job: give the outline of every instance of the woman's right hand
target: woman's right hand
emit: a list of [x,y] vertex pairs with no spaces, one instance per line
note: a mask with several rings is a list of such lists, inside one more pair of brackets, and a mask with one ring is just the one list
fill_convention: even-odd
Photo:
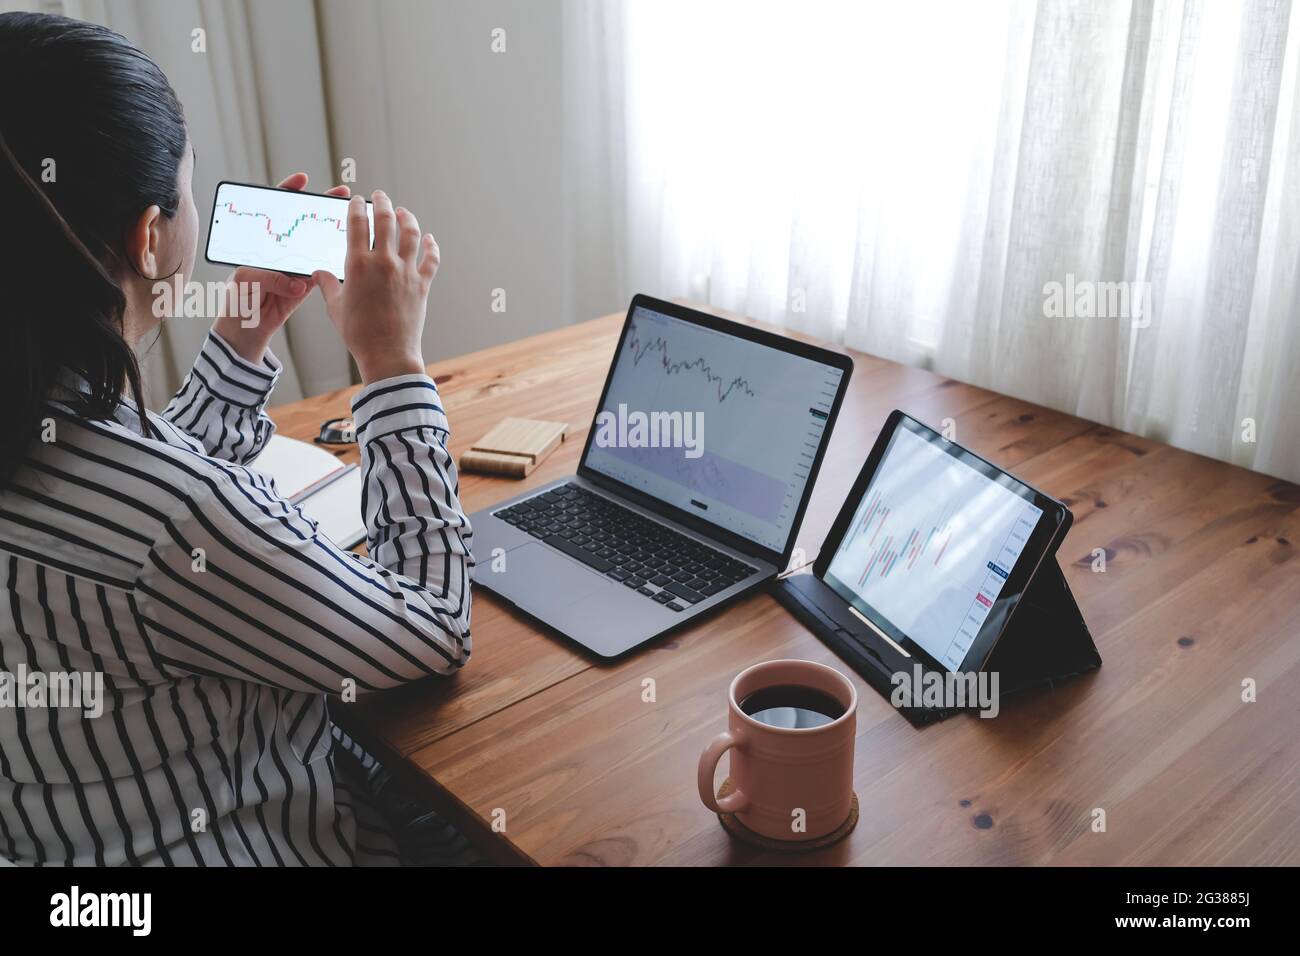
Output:
[[322,292],[327,311],[356,362],[365,385],[392,376],[425,372],[421,341],[429,289],[440,263],[438,247],[431,234],[421,234],[416,217],[406,209],[394,208],[387,194],[377,190],[372,195],[374,207],[374,243],[372,249],[365,202],[359,195],[352,198],[348,208],[345,283],[330,273],[318,270],[312,277]]

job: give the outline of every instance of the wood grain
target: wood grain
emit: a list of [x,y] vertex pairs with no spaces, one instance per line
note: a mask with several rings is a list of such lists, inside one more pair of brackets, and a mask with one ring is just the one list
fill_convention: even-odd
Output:
[[[958,441],[1070,504],[1076,520],[1059,558],[1103,655],[1102,670],[1061,687],[1008,700],[994,721],[964,716],[924,729],[913,728],[861,680],[855,777],[862,819],[845,843],[805,855],[768,854],[731,841],[693,791],[697,754],[725,724],[725,691],[734,673],[760,660],[795,656],[837,665],[837,658],[765,594],[753,595],[616,664],[600,664],[480,590],[475,594],[473,662],[453,681],[425,682],[361,702],[345,715],[346,722],[383,752],[404,757],[463,824],[508,856],[545,864],[611,865],[822,864],[1300,864],[1300,487],[916,369],[853,352],[856,372],[797,543],[811,560],[889,411],[897,407],[939,428],[950,418]],[[432,365],[452,424],[455,455],[508,414],[544,417],[574,424],[567,441],[523,482],[464,474],[461,499],[470,511],[574,471],[623,319],[618,314]],[[285,434],[310,438],[325,418],[347,414],[346,390],[279,408],[273,414]],[[1256,703],[1241,700],[1246,679],[1257,683]],[[1106,832],[1093,832],[1094,810],[1105,810]],[[504,811],[505,834],[489,826]]]

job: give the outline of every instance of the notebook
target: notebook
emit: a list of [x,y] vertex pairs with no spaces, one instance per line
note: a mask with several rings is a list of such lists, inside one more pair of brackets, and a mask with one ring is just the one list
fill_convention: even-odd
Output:
[[357,466],[344,463],[328,451],[315,445],[274,434],[251,467],[271,477],[279,493],[298,506],[305,515],[317,522],[320,531],[342,548],[350,549],[366,540],[366,531],[361,515],[361,472]]

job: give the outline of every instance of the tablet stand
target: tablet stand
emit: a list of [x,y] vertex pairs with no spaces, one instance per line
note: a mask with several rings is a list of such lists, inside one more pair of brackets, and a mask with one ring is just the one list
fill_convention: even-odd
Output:
[[[1099,667],[1101,660],[1081,612],[1054,555],[1044,561],[1026,587],[1007,626],[985,664],[984,670],[999,672],[999,698],[1040,685],[1054,686],[1057,682]],[[844,599],[809,573],[777,580],[772,587],[773,596],[888,700],[893,692],[893,670],[869,645],[875,638],[858,631],[855,637],[844,625]],[[896,708],[913,724],[924,724],[951,716],[957,709],[917,705]]]
[[1099,667],[1101,659],[1082,615],[1059,565],[1054,556],[1048,561],[1044,561],[1024,592],[1008,626],[990,654],[983,671],[999,671],[1000,692],[1005,695],[1042,684],[1053,686],[1059,681]]

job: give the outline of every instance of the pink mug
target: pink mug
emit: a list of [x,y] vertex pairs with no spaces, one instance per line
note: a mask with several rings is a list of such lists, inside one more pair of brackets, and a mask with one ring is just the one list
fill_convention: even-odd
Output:
[[[852,801],[857,695],[854,684],[836,669],[810,660],[777,660],[757,664],[741,672],[731,683],[728,697],[729,729],[716,737],[702,753],[698,767],[698,790],[703,803],[714,812],[733,813],[751,830],[769,838],[792,841],[816,839],[836,830],[849,817]],[[845,709],[839,717],[819,726],[791,729],[754,720],[741,709],[741,702],[759,690],[780,686],[810,688],[829,696]],[[732,791],[721,799],[715,795],[713,781],[718,762],[729,750]]]

